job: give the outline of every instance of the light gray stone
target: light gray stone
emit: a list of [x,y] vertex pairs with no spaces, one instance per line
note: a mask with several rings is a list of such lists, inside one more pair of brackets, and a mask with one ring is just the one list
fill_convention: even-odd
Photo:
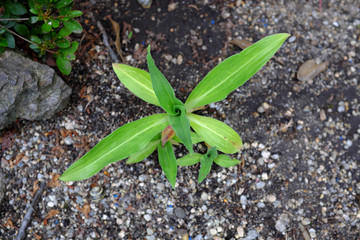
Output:
[[0,130],[18,118],[30,120],[48,119],[49,118],[64,107],[68,101],[72,89],[57,75],[53,69],[48,66],[31,60],[13,51],[7,51],[0,55]]

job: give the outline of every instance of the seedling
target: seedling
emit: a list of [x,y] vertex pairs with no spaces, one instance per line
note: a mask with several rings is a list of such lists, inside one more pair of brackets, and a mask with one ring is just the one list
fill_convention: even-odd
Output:
[[[185,103],[176,98],[173,90],[170,84],[156,66],[151,56],[149,46],[147,58],[149,73],[143,70],[122,64],[113,64],[114,71],[122,83],[137,96],[147,102],[161,107],[166,113],[152,115],[126,124],[116,130],[97,144],[94,148],[70,166],[59,179],[66,181],[74,181],[81,180],[91,177],[107,165],[126,158],[128,164],[139,162],[145,159],[157,149],[160,165],[171,185],[175,187],[177,171],[178,166],[188,166],[200,163],[198,183],[202,182],[210,172],[213,163],[223,167],[232,167],[240,162],[225,154],[234,154],[242,149],[242,141],[240,137],[234,130],[224,123],[213,118],[202,116],[192,113],[197,109],[211,103],[223,100],[234,90],[241,86],[263,66],[276,52],[290,35],[288,34],[275,34],[262,39],[239,53],[228,58],[211,70],[199,84],[193,90]],[[190,153],[177,160],[172,145],[184,144]],[[206,154],[193,153],[193,143],[205,142],[209,148]],[[218,151],[224,153],[219,155]]]

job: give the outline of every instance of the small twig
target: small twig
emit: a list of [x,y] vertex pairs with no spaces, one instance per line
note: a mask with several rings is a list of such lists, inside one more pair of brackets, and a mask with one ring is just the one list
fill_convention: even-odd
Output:
[[303,224],[299,222],[299,227],[302,234],[305,240],[311,240],[311,238],[305,227],[304,228]]
[[[40,48],[39,44],[32,42],[32,41],[25,38],[11,30],[1,25],[0,24],[0,29],[3,28],[7,31],[20,38],[23,40],[28,42],[39,47]],[[44,50],[53,54],[57,53],[56,52],[46,49],[44,49]]]
[[111,47],[108,41],[108,37],[100,21],[97,21],[97,25],[101,32],[103,36],[103,41],[104,45],[108,48],[110,55],[110,56],[115,63],[119,63],[120,62],[116,55],[116,54]]
[[37,203],[45,188],[46,184],[45,182],[41,182],[40,188],[37,191],[30,206],[29,206],[25,215],[22,223],[19,229],[18,236],[17,234],[16,240],[20,240],[24,238],[26,229],[31,220],[31,216],[34,211],[34,209],[37,204]]
[[96,21],[92,13],[90,16],[93,22],[97,22],[97,25],[100,31],[103,36],[103,41],[104,45],[108,48],[110,55],[110,56],[115,63],[119,63],[120,62],[116,55],[116,54],[111,47],[109,43],[107,34],[106,34],[105,30],[100,21]]

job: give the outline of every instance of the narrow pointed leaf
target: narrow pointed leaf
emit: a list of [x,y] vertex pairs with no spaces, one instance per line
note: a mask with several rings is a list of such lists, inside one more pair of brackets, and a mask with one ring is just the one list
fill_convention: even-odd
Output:
[[181,105],[176,105],[175,107],[179,109],[180,115],[168,115],[169,122],[176,134],[178,136],[189,151],[191,153],[193,153],[192,143],[190,129],[190,124],[188,119],[187,118],[186,113],[185,106]]
[[176,160],[178,165],[181,166],[190,166],[196,164],[200,162],[200,159],[203,155],[199,153],[195,153],[191,154],[188,154],[181,158]]
[[127,88],[134,94],[138,97],[145,101],[155,105],[160,106],[159,102],[156,96],[152,86],[150,75],[149,73],[143,70],[123,64],[114,63],[112,66],[116,74],[119,79],[125,86]]
[[159,163],[167,178],[172,187],[175,188],[176,179],[177,171],[177,164],[175,154],[171,143],[168,141],[163,147],[160,142],[158,145],[158,151]]
[[127,164],[131,164],[136,163],[142,161],[154,152],[156,148],[160,141],[161,140],[156,140],[152,141],[143,149],[131,155],[130,156],[126,162]]
[[175,93],[170,84],[165,77],[156,66],[152,57],[150,53],[150,44],[147,50],[148,52],[147,57],[147,61],[152,83],[153,88],[161,107],[168,113],[171,114],[177,114],[175,107],[177,105],[183,105],[183,103],[175,97]]
[[272,57],[290,35],[282,33],[269,36],[255,43],[241,52],[226,59],[212,70],[205,77],[195,88],[191,93],[185,104],[186,108],[188,110],[225,99],[228,95],[230,93],[242,85],[251,77],[264,66],[267,61]]
[[206,177],[209,173],[214,160],[218,155],[216,147],[213,147],[209,149],[207,153],[203,155],[200,159],[200,164],[201,162],[198,179],[198,184],[200,184]]
[[[191,140],[193,144],[200,143],[198,142],[203,142],[204,140],[197,134],[195,132],[191,131],[190,133],[191,137]],[[173,138],[173,140],[179,143],[183,143],[180,138],[179,138],[175,135]]]
[[64,181],[76,181],[88,178],[94,175],[107,165],[114,162],[121,160],[142,149],[160,132],[169,124],[167,120],[166,114],[158,114],[156,115],[152,115],[124,125],[116,130],[106,137],[81,158],[71,165],[62,175],[60,179]]
[[222,167],[228,168],[236,165],[239,163],[240,163],[240,161],[236,159],[233,159],[226,155],[222,154],[218,155],[214,160],[214,162],[218,165]]
[[213,118],[201,116],[194,114],[187,114],[191,126],[198,135],[207,143],[212,146],[216,146],[219,151],[229,154],[237,153],[242,147],[242,142],[240,137],[234,130],[224,123]]

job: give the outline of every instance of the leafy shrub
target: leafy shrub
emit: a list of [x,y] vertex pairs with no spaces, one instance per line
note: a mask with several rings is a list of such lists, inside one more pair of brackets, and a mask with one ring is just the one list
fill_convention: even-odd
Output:
[[75,59],[74,54],[78,47],[79,43],[75,41],[70,42],[67,36],[73,33],[82,33],[82,27],[74,18],[82,15],[82,11],[72,10],[73,4],[73,0],[42,0],[14,1],[6,0],[0,2],[0,52],[3,52],[5,47],[11,48],[15,48],[15,42],[14,35],[28,42],[31,49],[37,53],[39,57],[43,57],[48,52],[52,53],[56,59],[56,63],[60,71],[67,76],[71,71],[71,61]]
[[[142,99],[150,103],[161,107],[166,113],[152,115],[124,125],[116,130],[97,144],[94,148],[70,166],[59,178],[64,181],[76,181],[91,177],[107,165],[114,162],[127,158],[127,163],[135,163],[143,160],[157,149],[160,165],[171,185],[175,187],[177,171],[177,166],[188,166],[200,163],[198,183],[202,182],[210,171],[213,163],[223,167],[231,167],[240,162],[227,155],[237,153],[242,147],[242,142],[240,137],[234,130],[224,123],[215,119],[192,113],[205,105],[225,99],[230,93],[242,85],[262,67],[276,52],[288,37],[290,34],[275,34],[262,39],[239,53],[228,58],[214,68],[205,77],[193,90],[184,104],[176,96],[170,84],[156,66],[151,56],[149,46],[147,58],[149,73],[140,69],[122,64],[112,64],[115,72],[120,80],[129,90]],[[184,144],[189,151],[188,155],[176,160],[173,145]],[[199,142],[205,142],[209,150],[204,154],[194,153],[192,145]],[[225,153],[218,155],[218,151]]]

